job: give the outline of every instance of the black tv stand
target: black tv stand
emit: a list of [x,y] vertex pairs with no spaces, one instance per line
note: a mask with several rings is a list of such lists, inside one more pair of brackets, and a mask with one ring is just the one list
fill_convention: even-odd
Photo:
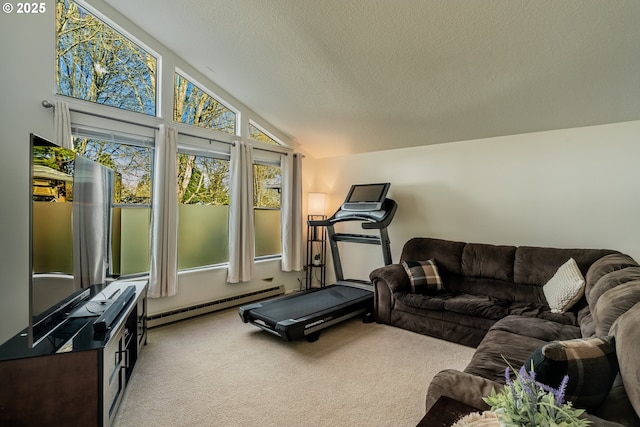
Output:
[[143,345],[146,344],[146,309],[147,281],[122,282],[109,283],[90,303],[100,307],[103,295],[113,295],[117,289],[119,297],[114,299],[102,315],[124,297],[127,301],[112,320],[108,320],[108,330],[94,332],[94,321],[102,317],[94,313],[93,317],[82,315],[80,307],[60,323],[37,346],[29,347],[26,334],[20,333],[0,346],[0,377],[4,383],[0,390],[0,425],[57,425],[108,426],[112,423]]

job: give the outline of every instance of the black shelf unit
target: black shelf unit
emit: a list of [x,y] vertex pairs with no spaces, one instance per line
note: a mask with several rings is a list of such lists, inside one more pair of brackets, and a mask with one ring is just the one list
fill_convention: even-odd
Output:
[[310,225],[309,221],[322,221],[327,219],[326,215],[307,215],[307,252],[305,269],[306,273],[305,284],[305,289],[312,289],[314,286],[314,278],[319,287],[324,287],[326,284],[326,260],[327,240],[326,227],[314,225]]

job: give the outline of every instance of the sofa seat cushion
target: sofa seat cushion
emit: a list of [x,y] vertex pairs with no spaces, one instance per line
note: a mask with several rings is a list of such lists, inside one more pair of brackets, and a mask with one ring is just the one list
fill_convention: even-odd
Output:
[[487,333],[478,346],[470,362],[463,371],[467,373],[480,376],[484,378],[501,384],[505,384],[505,368],[510,365],[516,370],[520,368],[536,348],[545,343],[545,341],[538,339],[521,335],[507,331],[492,328]]
[[434,295],[425,295],[402,292],[398,292],[393,294],[396,300],[396,309],[419,313],[419,310],[431,310],[436,311],[440,310],[465,315],[471,318],[482,318],[496,321],[511,315],[515,315],[527,317],[535,317],[554,321],[562,324],[577,325],[576,316],[572,313],[565,313],[561,314],[551,313],[546,305],[523,302],[515,302],[489,296],[463,293],[454,294],[449,292],[445,292]]
[[444,306],[445,310],[477,317],[498,320],[504,317],[508,314],[508,308],[510,303],[508,301],[499,299],[484,295],[481,296],[462,293],[454,296],[446,300]]
[[446,301],[454,296],[453,294],[445,292],[434,295],[427,296],[422,294],[417,294],[406,292],[395,292],[394,296],[396,300],[396,308],[406,311],[410,311],[409,307],[418,309],[433,310],[444,310],[444,306]]
[[409,307],[432,310],[443,310],[475,317],[497,320],[505,317],[508,313],[509,302],[486,296],[473,295],[462,293],[458,294],[444,293],[432,296],[427,296],[403,293],[397,293],[396,297],[399,303]]
[[574,324],[565,324],[542,318],[534,318],[519,316],[508,316],[492,325],[492,330],[499,330],[547,342],[555,340],[566,340],[580,338],[581,334],[580,327]]
[[518,316],[507,316],[492,326],[476,349],[471,361],[464,371],[471,374],[478,375],[490,380],[504,384],[505,380],[504,375],[507,362],[517,371],[526,362],[534,351],[540,346],[559,337],[563,339],[580,338],[580,328],[576,326],[558,324],[555,322],[543,319]]

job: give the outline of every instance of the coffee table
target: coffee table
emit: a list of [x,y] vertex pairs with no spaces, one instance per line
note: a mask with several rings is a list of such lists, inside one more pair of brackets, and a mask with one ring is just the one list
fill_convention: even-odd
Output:
[[462,417],[473,412],[478,412],[482,410],[466,404],[465,404],[447,396],[441,396],[421,420],[416,427],[449,427]]

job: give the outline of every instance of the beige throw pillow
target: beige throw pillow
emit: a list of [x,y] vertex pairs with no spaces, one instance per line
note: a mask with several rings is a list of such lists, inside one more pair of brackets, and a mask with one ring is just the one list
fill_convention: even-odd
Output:
[[582,296],[584,292],[585,281],[574,259],[570,258],[566,263],[561,266],[550,280],[544,285],[543,290],[545,297],[550,308],[553,313],[563,313],[573,306]]

